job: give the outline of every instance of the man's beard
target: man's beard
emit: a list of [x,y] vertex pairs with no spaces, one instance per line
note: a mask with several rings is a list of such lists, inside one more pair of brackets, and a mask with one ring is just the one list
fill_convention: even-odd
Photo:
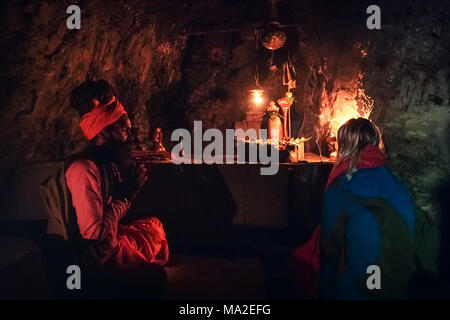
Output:
[[112,138],[108,139],[102,147],[106,153],[109,160],[114,163],[118,166],[122,177],[127,177],[129,173],[132,164],[131,157],[131,143],[120,141]]

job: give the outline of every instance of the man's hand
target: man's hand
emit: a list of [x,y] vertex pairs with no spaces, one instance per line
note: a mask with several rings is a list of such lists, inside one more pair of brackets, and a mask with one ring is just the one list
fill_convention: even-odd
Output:
[[145,183],[148,179],[148,173],[147,175],[148,170],[146,165],[144,164],[139,164],[139,165],[135,167],[136,173],[136,183],[139,188],[141,188]]
[[139,191],[148,179],[148,173],[149,163],[145,162],[146,163],[140,163],[138,164],[134,163],[129,167],[130,172],[127,179],[122,193],[124,197],[126,197],[129,201],[133,200]]

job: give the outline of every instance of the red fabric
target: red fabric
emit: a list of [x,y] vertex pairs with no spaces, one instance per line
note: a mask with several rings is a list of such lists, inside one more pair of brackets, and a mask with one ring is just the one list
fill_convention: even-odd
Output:
[[[385,165],[386,160],[384,155],[376,146],[372,145],[367,145],[363,150],[360,156],[359,162],[356,169],[373,168],[379,167]],[[325,187],[325,191],[329,187],[338,176],[347,171],[349,165],[349,161],[348,159],[341,162],[337,167],[333,167]]]
[[153,217],[135,221],[128,225],[118,225],[118,236],[119,247],[114,256],[114,261],[120,266],[126,266],[132,264],[141,264],[156,263],[164,266],[168,261],[169,257],[169,250],[164,230],[160,221],[157,218]]
[[99,171],[96,165],[90,160],[77,160],[69,166],[66,172],[66,180],[68,188],[72,196],[72,203],[75,209],[80,233],[83,238],[90,240],[96,240],[100,242],[99,251],[101,262],[123,267],[138,264],[158,263],[162,265],[168,262],[169,251],[165,234],[161,223],[158,219],[153,217],[136,221],[128,225],[119,224],[120,219],[124,217],[129,208],[129,204],[119,200],[108,199],[108,203],[104,206],[101,191],[101,180]]
[[83,116],[81,120],[79,125],[83,133],[87,140],[91,140],[92,139],[105,128],[116,121],[124,114],[126,114],[125,110],[121,103],[114,97],[110,101],[105,104],[101,104],[97,101],[93,109],[88,113]]
[[[287,265],[288,271],[292,277],[294,289],[297,295],[303,299],[315,299],[319,281],[320,267],[320,245],[321,229],[319,224],[310,239],[304,244],[292,252]],[[386,160],[384,154],[376,147],[372,145],[367,145],[362,151],[357,168],[359,169],[368,168],[374,168],[385,165]],[[350,162],[346,160],[336,167],[333,167],[325,187],[325,190],[333,183],[336,178],[347,170]]]
[[291,278],[292,289],[295,291],[296,296],[303,299],[314,299],[316,296],[316,289],[318,285],[319,278],[320,256],[320,227],[317,227],[309,240],[291,253],[287,266],[287,271]]

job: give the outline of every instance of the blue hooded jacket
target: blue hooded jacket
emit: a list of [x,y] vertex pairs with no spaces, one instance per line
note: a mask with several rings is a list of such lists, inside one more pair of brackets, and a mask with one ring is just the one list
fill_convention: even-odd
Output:
[[406,224],[410,234],[414,235],[415,209],[412,199],[403,184],[385,167],[358,169],[350,179],[343,172],[328,188],[324,193],[323,206],[323,214],[321,223],[322,233],[322,239],[329,237],[336,225],[339,217],[344,211],[348,216],[345,226],[345,240],[346,244],[345,257],[345,270],[339,275],[337,261],[321,259],[320,279],[335,279],[332,283],[320,289],[320,295],[326,299],[369,299],[367,293],[361,286],[367,276],[367,267],[376,263],[381,254],[383,237],[379,223],[373,213],[367,207],[348,199],[348,195],[363,198],[378,198],[385,199],[395,210]]

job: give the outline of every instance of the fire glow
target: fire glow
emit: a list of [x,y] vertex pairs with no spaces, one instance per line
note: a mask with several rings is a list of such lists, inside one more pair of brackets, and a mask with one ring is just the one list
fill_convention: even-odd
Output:
[[358,84],[354,93],[346,90],[341,90],[337,92],[336,97],[332,105],[328,104],[324,104],[321,108],[321,111],[319,117],[319,124],[320,128],[328,128],[328,130],[325,134],[330,143],[334,143],[334,152],[330,155],[335,157],[337,148],[336,144],[336,140],[338,129],[346,122],[351,119],[360,117],[368,119],[372,112],[374,104],[374,102],[372,98],[366,95],[362,86],[362,74],[360,73],[358,77]]
[[365,95],[363,89],[358,89],[358,96],[363,95],[368,103],[361,100],[357,101],[353,95],[348,92],[344,91],[339,92],[332,107],[328,107],[322,108],[319,118],[321,127],[328,125],[329,131],[329,135],[336,138],[339,127],[352,118],[356,118],[360,117],[368,119],[373,109],[373,100]]
[[263,96],[263,90],[251,90],[252,102],[256,105],[261,105],[263,102],[264,101]]
[[[322,93],[322,99],[323,103],[320,109],[319,122],[319,128],[315,127],[318,134],[316,144],[321,137],[327,139],[332,148],[331,157],[336,156],[337,144],[336,140],[338,129],[346,122],[351,119],[360,117],[368,119],[372,112],[374,105],[374,101],[370,96],[366,95],[363,86],[363,75],[360,71],[352,89],[348,90],[339,90],[331,104],[328,98],[325,88]],[[361,59],[367,58],[367,51],[359,41],[354,44],[354,49],[359,52]]]

